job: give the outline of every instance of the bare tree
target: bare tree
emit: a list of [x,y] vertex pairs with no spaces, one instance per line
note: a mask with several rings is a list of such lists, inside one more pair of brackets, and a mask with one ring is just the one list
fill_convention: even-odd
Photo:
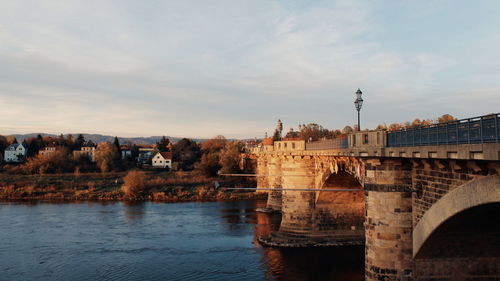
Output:
[[98,168],[103,172],[107,172],[111,170],[116,166],[116,162],[119,160],[120,156],[115,145],[109,142],[104,142],[99,144],[95,152],[95,159],[97,163]]

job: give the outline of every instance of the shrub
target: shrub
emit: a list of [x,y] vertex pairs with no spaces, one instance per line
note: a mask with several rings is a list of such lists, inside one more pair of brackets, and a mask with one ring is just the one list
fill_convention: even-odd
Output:
[[45,156],[41,155],[38,155],[29,159],[26,163],[19,167],[23,173],[28,174],[38,174],[55,173],[59,173],[70,172],[74,170],[74,164],[68,149],[66,148],[62,148],[56,151],[55,152]]
[[120,156],[115,145],[111,143],[107,142],[104,142],[99,144],[95,152],[95,157],[98,168],[103,172],[107,172],[115,168],[116,164],[119,159]]
[[144,171],[132,170],[127,173],[123,180],[124,182],[121,188],[121,191],[126,195],[124,196],[134,198],[139,196],[145,191],[146,183],[146,179],[147,177]]
[[200,162],[198,163],[197,167],[204,175],[208,176],[213,177],[217,175],[217,173],[221,167],[219,163],[220,160],[219,153],[211,153],[203,154],[203,155]]

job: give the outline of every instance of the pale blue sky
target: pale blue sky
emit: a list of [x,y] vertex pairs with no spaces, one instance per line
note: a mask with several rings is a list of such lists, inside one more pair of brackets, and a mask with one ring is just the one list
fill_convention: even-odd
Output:
[[431,118],[447,113],[463,118],[500,111],[500,1],[494,1],[241,1],[235,0],[121,1],[4,1],[0,2],[0,133],[26,133],[30,132],[73,133],[80,132],[132,136],[165,135],[195,137],[209,137],[220,134],[230,137],[262,137],[266,131],[271,134],[278,118],[283,119],[285,130],[303,123],[316,122],[328,128],[341,128],[355,123],[354,93],[359,86],[364,93],[365,103],[362,110],[362,127],[373,128],[380,123],[402,122],[420,118]]

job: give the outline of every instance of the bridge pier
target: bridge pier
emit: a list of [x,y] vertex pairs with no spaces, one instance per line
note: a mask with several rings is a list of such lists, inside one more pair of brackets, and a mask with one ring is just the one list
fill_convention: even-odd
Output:
[[260,193],[266,193],[266,191],[259,191],[258,189],[261,188],[267,188],[269,187],[268,174],[268,161],[269,161],[267,156],[259,156],[257,159],[256,172],[258,176],[257,175],[257,192]]
[[[282,155],[274,159],[281,159],[282,162],[270,161],[269,174],[283,174],[280,178],[273,183],[273,177],[269,178],[273,186],[284,186],[287,190],[280,190],[280,198],[282,217],[280,228],[278,232],[262,239],[261,242],[270,246],[295,247],[312,246],[362,245],[364,241],[364,232],[362,223],[364,216],[364,194],[357,192],[330,192],[326,194],[316,191],[296,191],[292,189],[321,189],[325,184],[324,173],[318,172],[326,169],[330,170],[330,164],[310,156]],[[273,207],[278,197],[271,193],[268,202],[268,207]],[[354,188],[347,184],[344,188]],[[355,188],[361,188],[358,184]],[[344,178],[344,185],[347,183]]]
[[[313,230],[312,219],[313,211],[315,204],[315,192],[311,191],[297,191],[283,190],[282,220],[280,228],[280,232],[301,236],[309,236]],[[292,189],[315,188],[315,174],[314,176],[315,163],[311,160],[309,156],[287,156],[282,164],[283,180],[283,184],[288,189]]]
[[366,208],[365,235],[366,239],[365,248],[365,274],[366,280],[412,280],[413,259],[412,254],[412,206],[411,183],[411,166],[407,161],[395,159],[387,160],[368,160],[366,167],[365,189],[367,197]]
[[281,157],[273,157],[268,159],[267,172],[267,178],[268,188],[273,188],[274,190],[268,192],[268,199],[266,209],[277,212],[281,212],[282,210],[282,162]]

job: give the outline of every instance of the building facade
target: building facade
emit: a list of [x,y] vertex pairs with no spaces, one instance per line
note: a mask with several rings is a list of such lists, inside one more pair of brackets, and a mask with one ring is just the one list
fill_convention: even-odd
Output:
[[27,148],[22,144],[14,143],[16,144],[12,144],[5,149],[4,157],[4,161],[8,163],[22,163],[26,160],[27,154]]
[[57,151],[57,147],[54,145],[47,145],[47,146],[43,148],[39,151],[39,155],[44,156],[48,156],[56,152]]
[[74,157],[76,158],[84,156],[88,156],[91,160],[93,162],[95,162],[95,153],[96,147],[94,146],[84,146],[79,149],[74,151],[73,152]]
[[172,167],[172,152],[157,152],[153,157],[152,162],[152,166],[158,168],[167,168],[171,169]]

